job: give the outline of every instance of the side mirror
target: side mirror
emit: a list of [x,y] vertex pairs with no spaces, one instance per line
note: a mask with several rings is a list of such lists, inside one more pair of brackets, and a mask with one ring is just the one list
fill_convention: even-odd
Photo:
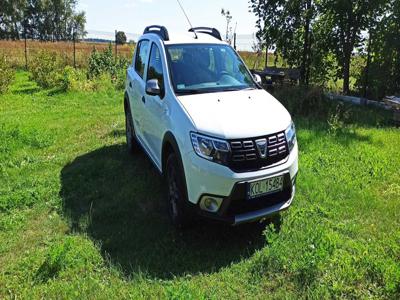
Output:
[[262,80],[261,76],[257,74],[253,74],[253,76],[257,84],[261,85],[262,84]]
[[153,96],[160,95],[161,95],[161,90],[159,86],[159,83],[157,79],[151,79],[146,82],[146,93]]

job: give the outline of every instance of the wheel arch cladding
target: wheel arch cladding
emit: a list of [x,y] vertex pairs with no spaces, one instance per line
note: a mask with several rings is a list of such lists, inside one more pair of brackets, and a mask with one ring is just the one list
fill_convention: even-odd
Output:
[[162,172],[164,173],[165,168],[166,164],[169,154],[174,153],[177,155],[178,160],[182,168],[182,161],[180,153],[178,144],[173,134],[169,131],[164,135],[162,147]]
[[166,172],[163,171],[166,169],[166,165],[168,157],[171,153],[173,153],[177,156],[178,164],[183,176],[184,191],[185,197],[185,203],[187,204],[189,203],[187,186],[186,177],[181,154],[177,141],[174,135],[169,131],[164,135],[162,150],[162,173],[165,177],[166,173]]

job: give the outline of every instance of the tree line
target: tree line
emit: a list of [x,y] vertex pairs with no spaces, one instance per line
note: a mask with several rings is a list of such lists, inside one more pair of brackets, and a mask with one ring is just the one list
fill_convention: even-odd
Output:
[[82,38],[86,34],[85,29],[86,18],[85,13],[76,11],[77,0],[0,0],[0,39],[11,39],[16,40],[24,38],[35,39],[43,41],[53,41],[72,40],[75,32],[75,38]]
[[343,94],[350,94],[350,80],[352,76],[352,63],[355,57],[362,58],[363,65],[356,76],[358,90],[365,96],[381,97],[390,93],[400,92],[400,0],[257,0],[249,0],[250,9],[257,17],[256,25],[258,30],[256,35],[259,45],[263,49],[276,51],[291,67],[298,67],[300,71],[301,83],[305,85],[325,83],[329,78],[343,79]]

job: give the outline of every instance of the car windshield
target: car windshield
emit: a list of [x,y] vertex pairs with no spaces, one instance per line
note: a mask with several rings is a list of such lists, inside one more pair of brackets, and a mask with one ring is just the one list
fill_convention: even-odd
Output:
[[235,51],[229,45],[199,44],[187,44],[183,45],[173,45],[167,46],[167,53],[172,82],[174,89],[177,94],[190,94],[214,92],[248,89],[253,89],[257,88],[251,75]]

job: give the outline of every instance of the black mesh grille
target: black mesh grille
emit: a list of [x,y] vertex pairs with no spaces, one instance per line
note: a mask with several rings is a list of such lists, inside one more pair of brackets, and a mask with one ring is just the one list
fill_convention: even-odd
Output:
[[291,192],[289,188],[285,190],[274,194],[268,195],[253,199],[247,200],[244,199],[240,201],[232,201],[227,213],[229,215],[236,215],[268,208],[277,204],[286,202],[291,198]]
[[[277,164],[287,158],[289,153],[286,138],[284,132],[277,132],[279,133],[261,137],[237,140],[229,140],[232,152],[228,165],[234,172],[243,172],[252,171]],[[266,153],[264,153],[258,148],[257,143],[262,143],[266,141],[267,145]],[[265,157],[261,157],[265,154]]]

